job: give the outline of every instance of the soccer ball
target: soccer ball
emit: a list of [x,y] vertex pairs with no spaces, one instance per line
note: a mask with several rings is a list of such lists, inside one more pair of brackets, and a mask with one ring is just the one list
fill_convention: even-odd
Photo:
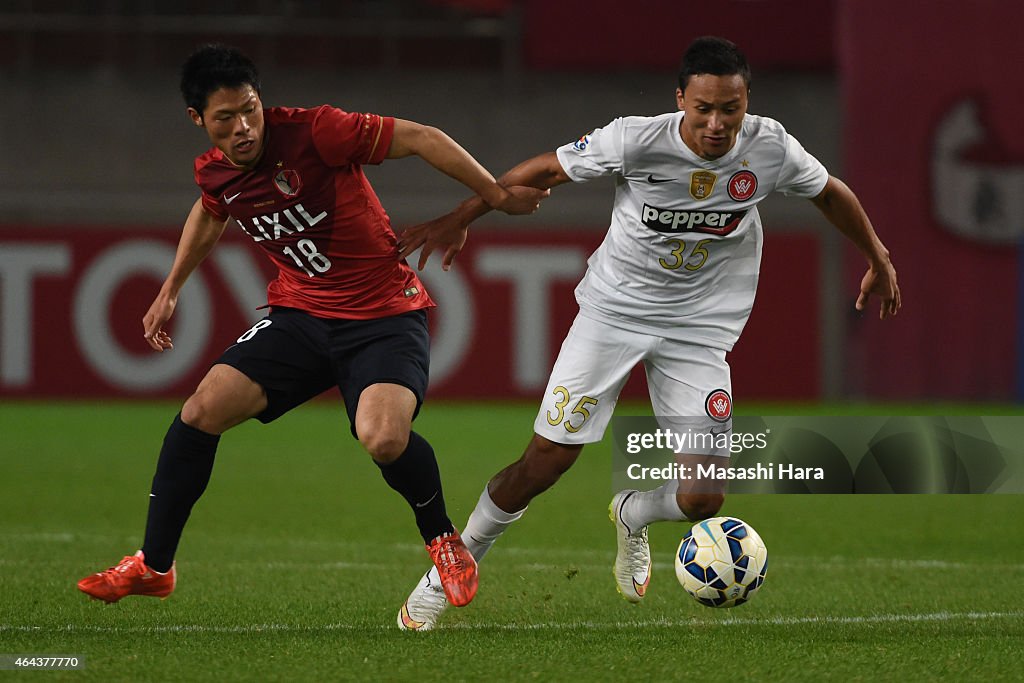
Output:
[[682,539],[675,558],[676,575],[683,588],[701,604],[712,607],[732,607],[747,602],[763,583],[767,568],[767,548],[757,532],[747,522],[731,517],[716,517],[696,523]]

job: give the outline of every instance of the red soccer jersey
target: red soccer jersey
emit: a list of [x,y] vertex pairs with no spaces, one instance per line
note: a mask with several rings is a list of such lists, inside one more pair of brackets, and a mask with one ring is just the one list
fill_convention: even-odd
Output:
[[195,160],[195,180],[201,189],[204,208],[220,219],[234,218],[239,226],[278,267],[278,277],[268,284],[268,304],[296,308],[322,318],[376,319],[434,305],[414,271],[398,257],[397,241],[388,217],[360,165],[381,163],[388,151],[394,130],[394,119],[372,114],[349,113],[326,105],[313,109],[273,107],[265,109],[264,151],[258,165],[249,171],[237,168],[215,147]]

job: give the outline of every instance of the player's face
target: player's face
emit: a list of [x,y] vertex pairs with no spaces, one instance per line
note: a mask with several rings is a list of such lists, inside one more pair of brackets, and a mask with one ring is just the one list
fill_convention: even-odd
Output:
[[205,109],[200,113],[189,107],[189,114],[196,125],[205,128],[212,143],[235,165],[249,169],[259,161],[263,148],[264,125],[263,108],[259,96],[251,86],[247,85],[238,88],[220,88],[209,95]]
[[724,76],[701,74],[689,78],[685,92],[677,88],[677,106],[685,113],[680,128],[680,133],[686,145],[700,157],[710,160],[719,158],[726,154],[734,145],[748,106],[748,88],[741,75],[728,75]]

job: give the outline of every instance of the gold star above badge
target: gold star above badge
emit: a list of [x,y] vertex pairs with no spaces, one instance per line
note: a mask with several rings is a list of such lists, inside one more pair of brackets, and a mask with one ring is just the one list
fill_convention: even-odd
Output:
[[749,167],[749,162],[745,159],[741,161],[741,164],[744,168]]

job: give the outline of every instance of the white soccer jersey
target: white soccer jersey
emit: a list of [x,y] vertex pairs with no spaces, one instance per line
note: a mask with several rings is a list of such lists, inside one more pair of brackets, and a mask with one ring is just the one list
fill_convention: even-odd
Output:
[[826,169],[773,119],[747,114],[732,150],[715,161],[703,160],[687,147],[679,134],[683,111],[652,117],[622,117],[556,150],[560,164],[574,182],[615,175],[616,189],[610,227],[604,240],[588,261],[588,269],[575,294],[583,313],[612,324],[669,338],[731,350],[745,324],[753,304],[759,273],[763,230],[756,205],[773,191],[810,199],[820,193],[829,178]]

